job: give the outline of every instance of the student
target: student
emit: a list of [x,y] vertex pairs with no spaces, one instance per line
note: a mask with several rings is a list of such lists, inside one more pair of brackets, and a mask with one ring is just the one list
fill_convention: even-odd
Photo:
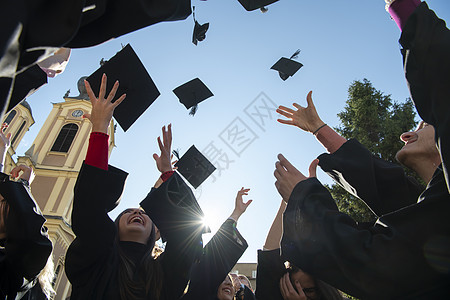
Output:
[[[282,245],[283,253],[297,265],[318,277],[355,296],[370,299],[412,298],[419,299],[446,299],[450,297],[448,264],[450,249],[450,224],[446,221],[450,216],[449,178],[447,169],[450,150],[448,142],[450,126],[449,122],[450,72],[447,66],[450,59],[450,32],[425,3],[414,0],[391,1],[388,9],[403,31],[400,40],[403,49],[405,73],[413,100],[420,115],[424,120],[416,130],[402,135],[405,145],[397,155],[398,159],[417,172],[428,184],[426,189],[418,198],[417,203],[412,204],[414,191],[395,198],[397,189],[409,191],[408,178],[394,166],[373,158],[370,153],[355,141],[345,142],[334,154],[320,156],[320,165],[349,191],[359,195],[380,218],[373,226],[365,229],[358,228],[351,218],[338,212],[335,203],[326,189],[312,176],[307,178],[297,170],[280,154],[276,173],[278,190],[289,197],[289,204],[284,217],[286,227]],[[289,123],[295,124],[303,109],[299,106],[298,111],[285,111]],[[311,228],[308,234],[302,233],[295,228],[296,219]],[[319,257],[322,264],[313,264],[313,257]],[[383,179],[383,174],[389,175],[389,180]],[[433,137],[438,144],[436,149]],[[379,192],[373,195],[370,191]],[[353,172],[359,169],[363,172]]]
[[258,251],[257,282],[256,298],[259,300],[320,300],[342,300],[343,298],[338,290],[331,286],[313,277],[290,263],[288,267],[285,266],[285,260],[280,254],[280,243],[282,235],[282,222],[283,214],[286,208],[286,203],[283,199],[267,236],[263,249]]
[[[249,189],[241,188],[237,194],[235,202],[235,207],[231,215],[222,225],[205,247],[199,262],[194,265],[187,293],[183,296],[182,300],[234,300],[237,291],[233,284],[233,281],[230,274],[228,274],[247,248],[247,243],[236,228],[237,222],[242,214],[244,213],[252,201],[243,202],[243,196],[248,194]],[[251,300],[252,299],[249,295],[245,300]]]
[[[85,116],[92,122],[92,131],[87,155],[75,185],[72,218],[72,229],[77,236],[68,249],[66,257],[66,273],[72,285],[71,299],[127,299],[178,299],[182,294],[187,284],[191,265],[201,252],[203,227],[200,221],[202,213],[190,189],[179,176],[173,172],[170,158],[172,137],[171,125],[162,128],[162,138],[157,138],[161,154],[153,154],[163,182],[157,189],[153,189],[140,204],[141,208],[130,208],[121,213],[113,223],[107,213],[114,208],[120,197],[127,174],[123,171],[108,165],[108,140],[107,131],[114,109],[124,100],[125,94],[112,103],[119,84],[117,81],[106,98],[106,75],[103,76],[98,99],[86,81],[86,88],[92,104],[92,113]],[[154,251],[158,231],[167,243],[164,252],[158,256]]]
[[[44,226],[45,220],[37,204],[30,193],[29,186],[34,176],[31,167],[20,165],[12,169],[11,174],[13,178],[19,177],[17,182],[10,180],[8,175],[0,172],[0,299],[25,299],[24,295],[36,284],[40,284],[43,291],[49,299],[54,292],[51,283],[53,276],[52,244],[48,237],[47,230]],[[7,125],[3,125],[0,130],[0,155],[2,159],[1,170],[3,166],[6,152],[10,145],[11,134],[5,135],[3,132]]]

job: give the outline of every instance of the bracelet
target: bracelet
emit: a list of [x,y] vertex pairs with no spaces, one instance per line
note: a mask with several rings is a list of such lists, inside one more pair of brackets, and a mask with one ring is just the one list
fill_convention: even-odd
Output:
[[314,135],[321,129],[326,126],[328,125],[325,123],[322,125],[313,132],[313,136]]

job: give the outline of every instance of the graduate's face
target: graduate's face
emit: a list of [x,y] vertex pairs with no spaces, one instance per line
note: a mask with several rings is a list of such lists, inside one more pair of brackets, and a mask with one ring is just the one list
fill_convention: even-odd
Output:
[[221,284],[218,289],[217,294],[217,298],[220,300],[231,300],[233,299],[236,292],[235,287],[234,289],[233,284],[229,276],[227,275],[225,279]]
[[298,272],[292,273],[290,275],[290,279],[292,284],[295,289],[296,287],[295,282],[298,281],[308,299],[319,299],[316,286],[315,281],[309,274],[305,273],[301,270],[296,271]]
[[146,244],[150,236],[153,224],[151,220],[147,214],[142,210],[138,208],[130,208],[125,211],[120,218],[119,223],[119,240],[124,241],[132,241],[141,243]]
[[434,138],[435,134],[434,127],[422,121],[414,131],[408,132],[403,133],[400,138],[405,144],[402,149],[397,152],[396,157],[398,161],[404,165],[413,169],[418,162],[425,161],[428,159],[438,159],[439,155],[435,142]]

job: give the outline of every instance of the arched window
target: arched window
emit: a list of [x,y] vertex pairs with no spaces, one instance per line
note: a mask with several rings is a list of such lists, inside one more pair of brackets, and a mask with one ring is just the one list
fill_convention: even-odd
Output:
[[8,115],[5,120],[4,123],[9,124],[16,115],[17,114],[16,110],[12,110]]
[[26,120],[25,122],[24,120],[19,129],[14,136],[11,142],[11,143],[13,146],[15,142],[19,136],[21,132],[26,124]]
[[78,130],[78,126],[76,124],[70,123],[72,124],[67,124],[63,126],[51,149],[51,151],[60,152],[68,152],[69,149]]

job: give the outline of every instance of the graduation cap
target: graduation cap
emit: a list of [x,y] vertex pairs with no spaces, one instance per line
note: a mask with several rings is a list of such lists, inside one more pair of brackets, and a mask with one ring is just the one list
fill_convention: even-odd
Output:
[[193,34],[192,39],[193,44],[198,45],[196,44],[200,41],[203,41],[206,37],[206,33],[209,28],[209,23],[206,23],[202,25],[200,25],[197,21],[195,17],[195,6],[193,6],[193,18],[195,23],[194,26]]
[[120,97],[122,94],[126,93],[127,97],[120,105],[115,108],[114,117],[125,132],[132,126],[132,125],[157,98],[160,94],[155,84],[142,63],[130,45],[128,43],[124,48],[104,64],[86,79],[90,84],[95,94],[100,90],[101,79],[104,72],[107,76],[107,94],[111,90],[116,80],[119,80],[119,87],[116,93],[116,98]]
[[252,11],[257,9],[261,9],[264,12],[268,11],[267,10],[265,7],[265,6],[273,3],[279,1],[277,0],[238,0],[243,7],[248,11]]
[[195,188],[199,186],[215,171],[216,167],[193,145],[189,149],[178,161],[174,166],[177,167],[177,171]]
[[197,105],[201,102],[214,95],[203,82],[198,78],[196,78],[174,89],[173,91],[180,101],[187,109],[191,108],[190,115],[194,115],[197,109]]
[[278,71],[279,73],[280,78],[284,81],[295,74],[295,73],[304,65],[294,60],[293,59],[297,58],[299,53],[300,53],[300,50],[297,50],[289,59],[284,57],[283,57],[276,62],[271,68],[272,69]]

